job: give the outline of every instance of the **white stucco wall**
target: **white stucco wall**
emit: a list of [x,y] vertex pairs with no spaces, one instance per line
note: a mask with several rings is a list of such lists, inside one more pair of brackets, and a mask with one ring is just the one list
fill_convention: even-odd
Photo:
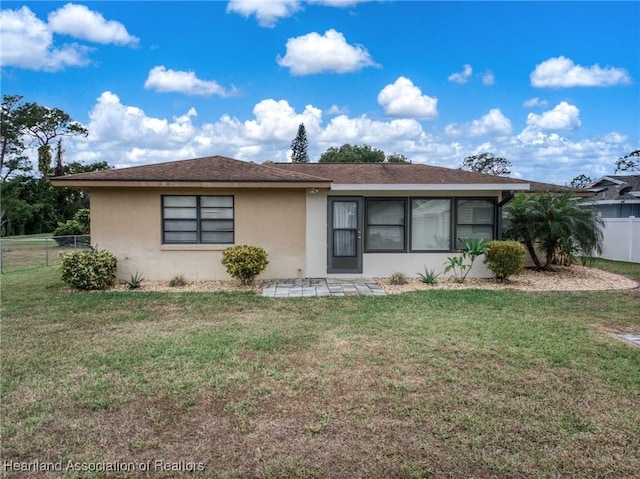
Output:
[[306,229],[306,277],[313,278],[325,277],[327,274],[327,199],[328,193],[325,189],[314,194],[306,193],[306,216],[307,220]]

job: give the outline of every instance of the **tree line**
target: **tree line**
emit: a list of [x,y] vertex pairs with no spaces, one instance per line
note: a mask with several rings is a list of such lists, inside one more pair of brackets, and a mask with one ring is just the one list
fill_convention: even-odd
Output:
[[[25,102],[21,95],[4,95],[2,99],[0,126],[0,232],[2,236],[44,233],[52,232],[59,224],[71,219],[81,208],[88,208],[88,193],[65,188],[53,188],[50,181],[51,177],[111,168],[106,162],[97,162],[86,165],[78,162],[64,163],[63,138],[74,136],[86,137],[89,133],[81,124],[75,121],[65,112],[57,108],[50,108],[31,102]],[[37,158],[35,167],[31,158]]]

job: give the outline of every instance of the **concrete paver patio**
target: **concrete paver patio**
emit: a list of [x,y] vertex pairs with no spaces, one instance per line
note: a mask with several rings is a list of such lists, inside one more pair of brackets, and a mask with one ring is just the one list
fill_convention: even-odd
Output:
[[262,283],[262,296],[278,298],[297,297],[330,296],[367,295],[374,295],[378,296],[385,295],[385,291],[372,279],[335,279],[313,278],[307,278],[303,279],[293,279],[267,280]]

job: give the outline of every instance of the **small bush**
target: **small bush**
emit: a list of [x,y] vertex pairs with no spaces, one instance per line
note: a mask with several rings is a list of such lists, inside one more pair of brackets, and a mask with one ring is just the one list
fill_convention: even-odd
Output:
[[437,284],[437,279],[440,274],[441,273],[437,273],[436,274],[435,269],[428,270],[425,266],[425,273],[418,273],[419,278],[422,283],[430,285],[434,285]]
[[179,287],[184,286],[188,284],[188,282],[183,275],[177,275],[171,279],[169,283],[170,288],[171,287]]
[[447,261],[445,264],[444,272],[445,274],[452,270],[456,281],[463,284],[467,276],[470,272],[476,259],[480,256],[486,253],[486,244],[482,238],[478,239],[466,239],[458,238],[463,247],[459,251],[461,255],[456,257],[447,257]]
[[403,285],[407,284],[407,279],[405,275],[401,272],[394,272],[389,278],[389,284],[394,285]]
[[499,281],[505,281],[511,276],[523,271],[526,253],[525,247],[520,243],[516,241],[492,241],[487,244],[487,250],[484,261]]
[[134,273],[136,274],[131,274],[131,276],[129,280],[125,280],[124,282],[128,287],[130,289],[137,289],[141,287],[144,280],[143,276],[138,272]]
[[62,262],[61,267],[62,277],[62,281],[71,286],[78,289],[87,290],[104,289],[111,286],[115,283],[117,262],[113,254],[106,250],[96,250],[92,249],[87,251],[77,251],[61,255]]
[[75,214],[72,219],[65,222],[66,223],[59,222],[57,228],[54,230],[53,235],[56,241],[61,247],[73,243],[73,238],[69,238],[64,236],[75,236],[88,234],[90,230],[90,209],[80,209]]
[[222,263],[226,268],[227,272],[234,278],[240,280],[243,285],[251,284],[260,273],[265,270],[269,262],[267,253],[263,248],[254,246],[243,245],[226,248],[223,252],[222,257]]

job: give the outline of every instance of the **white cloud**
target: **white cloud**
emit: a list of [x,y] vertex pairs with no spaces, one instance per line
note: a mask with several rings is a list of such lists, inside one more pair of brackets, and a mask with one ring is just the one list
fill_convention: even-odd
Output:
[[451,82],[462,84],[466,84],[471,76],[473,72],[472,66],[466,63],[463,67],[463,71],[459,73],[454,73],[449,76],[448,79]]
[[448,137],[456,138],[460,138],[468,136],[473,137],[486,136],[505,137],[511,134],[513,129],[511,121],[500,111],[502,110],[496,108],[491,110],[480,118],[465,124],[458,124],[454,123],[446,126],[445,133]]
[[510,120],[502,113],[500,109],[491,109],[488,113],[477,120],[473,120],[469,128],[469,134],[472,136],[481,136],[485,135],[504,136],[510,135],[512,131],[512,125]]
[[0,36],[2,40],[2,48],[0,48],[0,66],[14,66],[34,70],[57,71],[69,66],[84,66],[89,64],[88,54],[90,50],[88,47],[75,44],[66,44],[59,47],[53,47],[53,36],[46,23],[42,22],[28,7],[24,6],[18,10],[0,10]]
[[[302,1],[298,0],[229,0],[227,7],[227,12],[240,14],[246,18],[255,15],[260,26],[270,28],[274,27],[278,20],[292,16],[301,9]],[[348,8],[371,0],[307,0],[306,3],[329,7]]]
[[54,34],[65,34],[75,38],[101,44],[134,45],[138,43],[138,38],[130,35],[121,23],[114,21],[108,21],[99,13],[90,10],[85,6],[70,3],[49,14],[47,23],[39,19],[28,7],[24,6],[17,10],[0,10],[0,36],[2,40],[2,48],[0,48],[0,66],[15,66],[21,68],[54,72],[69,67],[81,67],[90,64],[89,53],[95,49],[73,42],[58,46],[54,44]]
[[[255,105],[249,119],[241,119],[225,114],[214,121],[197,124],[197,111],[192,108],[172,118],[158,118],[147,115],[141,108],[124,104],[115,93],[103,92],[90,113],[90,123],[86,125],[91,133],[88,138],[70,138],[66,145],[68,161],[106,161],[120,167],[219,154],[250,161],[287,161],[291,142],[300,123],[305,123],[309,140],[309,154],[313,162],[330,147],[345,144],[366,144],[389,153],[402,153],[414,162],[456,168],[465,157],[483,151],[490,151],[511,161],[513,176],[532,180],[564,184],[581,172],[596,178],[613,170],[615,160],[638,146],[622,134],[613,132],[589,139],[572,140],[555,131],[543,130],[540,125],[551,125],[551,116],[540,115],[516,137],[511,132],[511,122],[496,108],[479,119],[459,125],[448,125],[448,132],[457,131],[460,137],[452,140],[443,135],[426,133],[421,123],[414,119],[375,120],[365,115],[354,117],[342,114],[323,123],[322,112],[311,104],[298,111],[285,100],[265,99]],[[562,112],[572,119],[571,108],[560,104],[550,112]]]
[[327,110],[325,112],[327,115],[332,116],[348,113],[348,109],[344,107],[338,107],[340,106],[334,104]]
[[395,82],[384,87],[380,92],[378,96],[378,103],[384,108],[387,115],[399,117],[426,119],[435,119],[437,116],[437,98],[433,98],[423,94],[420,88],[414,85],[410,79],[403,77],[399,77]]
[[273,27],[279,19],[291,16],[300,8],[299,0],[230,0],[227,6],[227,12],[237,13],[245,17],[255,15],[260,26],[265,27]]
[[537,97],[536,97],[529,99],[524,102],[523,107],[528,108],[542,107],[546,107],[548,106],[548,102]]
[[173,92],[182,93],[188,95],[204,95],[202,96],[216,95],[226,97],[237,93],[235,88],[227,90],[212,80],[206,81],[197,78],[194,72],[179,71],[168,69],[163,65],[152,68],[145,83],[145,88],[161,92]]
[[[355,118],[351,118],[345,115],[341,115],[332,119],[320,135],[319,139],[322,145],[327,145],[322,151],[331,146],[339,146],[346,143],[368,144],[377,148],[381,148],[386,144],[392,143],[410,138],[420,138],[424,133],[422,127],[418,121],[411,119],[398,119],[387,122],[372,120],[365,115]],[[389,151],[396,151],[392,147]]]
[[124,25],[119,22],[105,19],[102,14],[91,10],[84,5],[80,5],[69,3],[59,9],[49,14],[48,19],[50,28],[54,33],[70,35],[75,38],[102,44],[131,45],[136,45],[140,41],[137,37],[130,35]]
[[88,128],[92,137],[99,141],[111,142],[112,141],[136,144],[137,146],[154,145],[158,147],[169,147],[171,142],[169,136],[170,130],[168,120],[148,117],[143,110],[137,107],[122,105],[119,97],[108,91],[101,94],[89,115],[90,121]]
[[277,56],[277,64],[289,68],[291,73],[295,75],[306,75],[325,72],[345,73],[356,71],[369,66],[376,66],[370,55],[362,45],[352,45],[348,44],[343,34],[331,28],[322,35],[314,32],[298,37],[288,39],[286,45],[286,53],[284,57]]
[[574,130],[581,126],[581,121],[579,115],[579,110],[576,106],[568,104],[567,102],[561,102],[551,110],[546,111],[539,115],[530,112],[527,117],[527,126],[533,128],[544,130]]
[[355,5],[359,3],[364,3],[371,0],[307,0],[307,3],[333,7],[350,7]]
[[577,65],[570,59],[563,56],[551,58],[537,65],[535,69],[530,76],[532,87],[547,88],[578,87],[578,86],[589,87],[598,86],[602,87],[620,84],[627,84],[631,82],[631,78],[626,70],[622,68],[607,67],[601,68],[598,64],[588,67]]
[[490,86],[495,84],[495,75],[489,70],[482,75],[482,83],[487,86]]
[[302,114],[297,114],[287,101],[281,100],[266,99],[256,104],[253,110],[255,119],[244,122],[244,133],[246,137],[258,141],[290,141],[294,138],[300,123],[304,123],[308,135],[314,134],[320,130],[320,124],[322,120],[322,111],[308,104]]

